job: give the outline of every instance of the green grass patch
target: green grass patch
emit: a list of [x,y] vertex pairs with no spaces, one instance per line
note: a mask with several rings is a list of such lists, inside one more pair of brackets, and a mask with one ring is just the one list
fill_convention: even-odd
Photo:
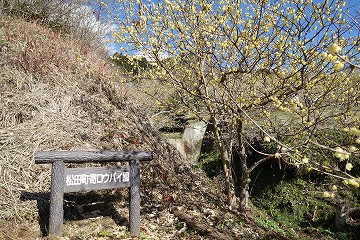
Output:
[[255,205],[263,209],[276,221],[290,227],[307,227],[321,225],[332,219],[335,215],[334,208],[328,203],[321,200],[321,191],[319,191],[318,186],[308,181],[300,179],[286,181],[286,180],[281,181],[276,187],[269,187],[260,194],[253,196],[252,200]]
[[260,219],[256,221],[258,222],[257,223],[262,226],[264,227],[280,233],[284,235],[286,235],[285,231],[280,228],[275,221],[270,220],[266,219]]
[[[272,220],[260,218],[257,222],[265,227],[284,234],[290,237],[290,232],[283,229],[300,229],[308,235],[313,236],[321,236],[321,239],[329,239],[352,240],[357,233],[354,227],[349,227],[339,230],[335,228],[336,205],[334,200],[325,199],[321,197],[322,192],[328,190],[329,185],[332,184],[331,179],[327,178],[323,179],[320,183],[313,180],[296,178],[286,179],[281,181],[276,185],[265,188],[262,192],[252,196],[252,203],[258,208],[265,212]],[[342,198],[346,195],[348,200],[356,206],[357,196],[356,191],[347,191],[343,190],[338,193],[338,197]],[[278,230],[280,225],[282,229]]]

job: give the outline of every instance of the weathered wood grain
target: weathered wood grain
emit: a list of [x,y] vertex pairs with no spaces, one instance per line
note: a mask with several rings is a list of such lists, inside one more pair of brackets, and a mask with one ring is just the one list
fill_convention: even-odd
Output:
[[133,159],[136,159],[140,161],[147,161],[152,160],[152,152],[146,151],[109,151],[50,151],[36,152],[34,157],[36,164],[42,164],[51,163],[57,161],[62,161],[65,163],[75,163],[98,162],[122,162],[129,161]]
[[130,161],[130,207],[129,214],[130,230],[131,236],[139,236],[140,232],[140,200],[141,202],[140,195],[140,167],[139,160],[135,159]]
[[65,170],[64,162],[60,161],[52,163],[52,174],[50,202],[50,207],[49,230],[49,235],[60,236],[62,235],[63,221],[63,206],[64,184],[64,168]]

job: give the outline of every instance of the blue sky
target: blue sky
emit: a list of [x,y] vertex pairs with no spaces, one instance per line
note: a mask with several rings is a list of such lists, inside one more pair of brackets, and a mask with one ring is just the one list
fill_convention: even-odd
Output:
[[[349,13],[344,13],[344,17],[348,14],[352,16],[357,16],[359,19],[360,9],[360,5],[359,0],[348,0],[346,5],[345,8],[350,8],[350,9]],[[108,34],[106,38],[107,43],[106,47],[109,51],[109,55],[113,55],[115,52],[119,52],[120,46],[120,44],[113,41],[111,41],[111,34]],[[112,9],[111,10],[117,17],[122,18],[123,14],[117,10],[115,5],[111,5],[113,6],[107,6]],[[109,25],[111,25],[111,29],[109,30],[116,30],[116,24],[117,23],[113,22]],[[103,19],[108,19],[109,21],[109,15],[105,12],[103,12],[103,16],[102,14]],[[359,29],[358,29],[351,34],[353,35],[359,35]],[[314,3],[321,3],[324,1],[317,0],[313,0]],[[279,2],[278,0],[270,0],[268,1],[272,3]],[[140,53],[133,52],[130,54],[138,54]],[[359,23],[358,21],[357,23],[360,29]],[[330,2],[333,0],[329,0]]]

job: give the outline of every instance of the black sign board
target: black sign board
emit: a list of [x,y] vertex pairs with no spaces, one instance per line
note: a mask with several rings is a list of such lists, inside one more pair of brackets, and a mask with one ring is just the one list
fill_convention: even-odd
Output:
[[[63,197],[64,193],[71,192],[85,191],[127,187],[130,191],[130,203],[129,212],[130,232],[132,236],[139,236],[140,232],[140,161],[148,161],[152,160],[152,152],[130,151],[60,151],[56,152],[37,152],[35,155],[35,164],[52,163],[51,185],[50,208],[49,231],[49,235],[62,236],[63,214]],[[86,162],[129,162],[128,166],[93,167],[81,168],[65,168],[65,163],[84,163]]]

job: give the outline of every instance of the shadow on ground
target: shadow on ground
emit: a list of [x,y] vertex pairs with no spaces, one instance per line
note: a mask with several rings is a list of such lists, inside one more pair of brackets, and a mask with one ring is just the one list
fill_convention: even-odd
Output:
[[[100,194],[97,192],[88,192],[84,193],[64,193],[64,221],[73,221],[80,220],[102,216],[105,217],[111,217],[117,225],[129,227],[128,217],[120,214],[115,208],[115,204],[122,196],[118,194],[108,194],[110,193]],[[37,206],[39,218],[38,221],[43,236],[48,236],[50,209],[50,193],[46,192],[35,193],[23,191],[20,197],[21,201],[37,201]]]

